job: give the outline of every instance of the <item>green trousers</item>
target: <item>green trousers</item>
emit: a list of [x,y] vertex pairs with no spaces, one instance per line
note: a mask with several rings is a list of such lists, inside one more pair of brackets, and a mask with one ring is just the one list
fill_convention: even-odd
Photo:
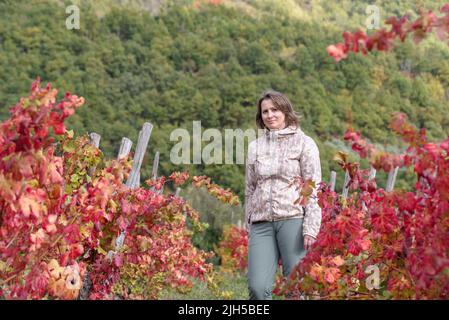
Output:
[[272,222],[257,222],[252,224],[250,228],[248,254],[248,280],[249,298],[252,300],[271,300],[273,287],[279,259],[281,259],[283,275],[287,278],[296,264],[305,256],[306,252],[303,245],[303,218],[295,218]]

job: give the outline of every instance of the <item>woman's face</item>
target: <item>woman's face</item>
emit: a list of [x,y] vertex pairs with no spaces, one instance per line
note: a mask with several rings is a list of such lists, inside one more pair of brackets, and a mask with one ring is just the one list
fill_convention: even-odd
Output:
[[276,107],[270,99],[264,99],[261,104],[261,109],[262,119],[264,124],[268,129],[273,130],[282,129],[286,126],[285,121],[285,114],[280,110]]

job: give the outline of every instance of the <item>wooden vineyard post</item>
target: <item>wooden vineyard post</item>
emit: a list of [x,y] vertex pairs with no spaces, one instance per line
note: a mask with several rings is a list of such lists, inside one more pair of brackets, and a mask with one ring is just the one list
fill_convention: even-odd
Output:
[[[100,135],[94,132],[93,132],[89,134],[90,139],[90,143],[97,148],[99,148],[99,145],[101,137]],[[94,175],[96,167],[92,167],[90,168],[89,169],[89,176],[91,177]]]
[[390,170],[387,181],[385,189],[386,192],[391,192],[394,188],[395,182],[399,167],[395,167],[394,169]]
[[140,183],[140,170],[142,163],[148,144],[151,134],[153,126],[151,123],[146,122],[143,126],[142,130],[140,131],[135,154],[133,160],[133,165],[129,176],[126,185],[130,188],[135,188],[139,187]]
[[336,178],[336,173],[335,171],[331,171],[330,180],[330,190],[333,191],[335,190]]
[[345,200],[348,197],[349,187],[350,176],[348,171],[345,172],[345,177],[343,187],[342,195]]

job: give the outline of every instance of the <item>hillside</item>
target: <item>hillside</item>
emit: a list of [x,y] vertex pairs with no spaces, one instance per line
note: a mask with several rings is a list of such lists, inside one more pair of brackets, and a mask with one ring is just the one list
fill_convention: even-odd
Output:
[[[395,0],[397,1],[378,0],[372,1],[362,0],[358,1],[346,0],[324,1],[326,0],[214,0],[226,7],[237,9],[253,17],[261,17],[265,15],[280,15],[305,21],[321,23],[327,26],[339,28],[346,27],[358,27],[364,25],[367,17],[366,9],[368,5],[375,5],[380,8],[381,20],[381,27],[384,26],[382,18],[397,15],[409,14],[412,18],[416,17],[416,14],[420,7],[436,11],[446,2],[443,0],[405,1]],[[180,7],[191,8],[194,3],[202,1],[190,0],[99,0],[90,2],[100,16],[108,12],[114,7],[130,8],[144,10],[154,15],[160,14],[175,6]],[[87,1],[81,0],[74,0],[69,2],[79,5]],[[65,0],[52,0],[57,3],[64,4]]]
[[[367,1],[352,5],[352,1],[295,1],[291,0],[223,1],[221,5],[203,5],[196,9],[192,1],[125,1],[113,0],[79,1],[81,12],[81,30],[65,29],[66,12],[60,0],[0,1],[0,120],[6,118],[9,107],[27,93],[32,80],[38,76],[58,88],[84,96],[87,102],[69,124],[77,134],[94,131],[102,135],[101,147],[109,157],[115,155],[122,137],[126,136],[135,141],[143,122],[149,121],[155,124],[147,157],[144,161],[143,178],[149,175],[155,151],[161,151],[161,174],[185,168],[196,174],[207,174],[217,182],[243,195],[244,166],[218,165],[194,165],[181,167],[170,164],[169,155],[173,142],[169,141],[170,131],[179,127],[192,131],[192,121],[201,119],[203,128],[254,128],[255,103],[260,92],[270,87],[286,93],[302,115],[302,129],[318,140],[322,158],[323,178],[328,179],[330,170],[337,167],[331,160],[334,151],[344,147],[340,139],[349,122],[372,141],[393,150],[401,147],[388,130],[389,114],[394,111],[404,111],[417,126],[426,127],[432,140],[447,137],[449,124],[449,48],[429,39],[419,48],[406,41],[390,55],[375,52],[368,57],[353,56],[337,65],[327,54],[326,46],[341,40],[342,31],[363,26]],[[377,1],[384,17],[410,11],[412,16],[417,7],[408,1]],[[438,8],[443,1],[419,1],[426,8]]]

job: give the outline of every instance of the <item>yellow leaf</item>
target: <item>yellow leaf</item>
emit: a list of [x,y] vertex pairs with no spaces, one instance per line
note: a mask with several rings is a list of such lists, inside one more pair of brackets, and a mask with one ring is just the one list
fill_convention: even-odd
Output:
[[341,258],[342,257],[338,255],[336,256],[332,259],[332,261],[335,265],[339,267],[340,266],[344,264],[346,262]]
[[7,270],[7,264],[5,262],[1,261],[0,262],[0,272],[6,272]]
[[70,130],[66,131],[66,133],[69,138],[73,138],[74,134],[74,131],[73,130]]
[[334,155],[333,160],[335,161],[340,165],[347,163],[348,159],[348,153],[346,153],[342,151],[339,151]]
[[39,181],[36,179],[31,179],[33,180],[29,180],[28,183],[31,187],[36,188],[39,186]]
[[97,249],[97,252],[103,255],[107,255],[107,252],[99,246],[95,249]]

